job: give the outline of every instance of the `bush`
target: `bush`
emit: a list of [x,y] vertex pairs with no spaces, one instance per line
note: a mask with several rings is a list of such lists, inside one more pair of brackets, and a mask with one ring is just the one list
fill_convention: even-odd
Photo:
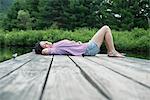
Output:
[[[80,29],[76,29],[73,31],[72,31],[57,29],[37,30],[19,31],[5,32],[1,30],[0,31],[0,41],[1,46],[34,46],[35,43],[42,40],[47,40],[52,42],[56,42],[63,39],[75,40],[76,41],[88,42],[96,32],[99,29],[78,28]],[[150,29],[146,30],[142,29],[138,29],[136,28],[131,31],[112,31],[114,39],[115,47],[116,45],[117,50],[121,50],[136,51],[140,51],[149,52],[150,44]]]
[[117,46],[117,48],[121,50],[133,51],[137,52],[135,51],[144,51],[149,52],[150,44],[149,45],[150,41],[150,36],[149,32],[150,34],[150,29],[148,30],[138,29],[137,28],[133,29],[133,30],[129,32],[130,31],[123,31],[121,32],[113,31],[114,35],[113,33],[115,45]]

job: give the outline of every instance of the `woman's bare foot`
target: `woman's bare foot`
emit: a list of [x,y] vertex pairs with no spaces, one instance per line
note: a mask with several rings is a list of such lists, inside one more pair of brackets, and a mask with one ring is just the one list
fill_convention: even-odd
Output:
[[116,51],[108,52],[108,56],[111,57],[121,57],[121,58],[125,57],[124,54],[122,54],[115,50]]

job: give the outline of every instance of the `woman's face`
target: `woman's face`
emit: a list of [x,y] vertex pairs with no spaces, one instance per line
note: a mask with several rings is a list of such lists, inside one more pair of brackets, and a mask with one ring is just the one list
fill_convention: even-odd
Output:
[[47,41],[41,41],[40,44],[42,48],[51,48],[52,47],[52,43]]

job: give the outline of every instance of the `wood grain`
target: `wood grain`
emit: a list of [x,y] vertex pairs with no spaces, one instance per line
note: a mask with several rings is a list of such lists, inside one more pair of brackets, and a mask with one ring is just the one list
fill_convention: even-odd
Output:
[[90,84],[82,74],[79,68],[66,56],[54,56],[54,58],[50,72],[47,83],[43,97],[43,99],[41,100],[106,100],[106,99],[102,94],[97,91],[97,89]]
[[[99,64],[104,65],[111,69],[128,77],[144,85],[145,85],[150,88],[150,66],[149,66],[146,64],[142,65],[144,64],[134,63],[133,63],[126,61],[122,60],[125,58],[118,58],[102,57],[97,57],[99,58],[93,57],[95,58],[90,59],[92,58],[89,59],[96,61],[99,61],[100,59],[100,62],[98,62]],[[129,57],[128,59],[130,59]]]
[[16,57],[16,59],[12,59],[5,61],[1,63],[0,64],[0,79],[1,79],[8,75],[22,66],[30,61],[34,56],[35,55],[31,52],[32,53],[29,53]]
[[45,79],[49,66],[51,60],[51,56],[48,56],[36,55],[33,60],[26,64],[22,67],[19,69],[15,71],[10,75],[0,80],[0,100],[38,100],[40,97],[41,93],[44,83]]
[[[150,60],[137,58],[131,57],[126,57],[120,60],[126,61],[132,63],[136,64],[135,63],[146,65],[149,65],[150,64]],[[102,57],[108,57],[107,54],[98,54],[95,56]],[[115,58],[114,57],[114,59],[115,59]],[[116,57],[116,59],[117,59],[117,58]]]
[[[116,100],[149,100],[150,96],[150,89],[139,84],[117,73],[107,68],[100,63],[105,63],[100,59],[99,59],[96,57],[86,57],[88,58],[87,60],[86,58],[70,56],[77,65],[79,65],[82,70],[96,83],[101,89],[103,91],[111,98],[109,99]],[[108,67],[116,66],[112,64]],[[106,62],[105,65],[107,65]],[[89,60],[88,59],[91,59],[91,60]]]
[[11,59],[7,61],[0,63],[0,100],[149,100],[150,96],[150,69],[149,64],[150,64],[149,60],[145,60],[134,58],[129,57],[123,58],[111,58],[104,54],[100,55],[92,56],[84,56],[86,57],[78,56],[69,56],[59,55],[49,56],[37,55],[32,52],[20,56],[15,59]]

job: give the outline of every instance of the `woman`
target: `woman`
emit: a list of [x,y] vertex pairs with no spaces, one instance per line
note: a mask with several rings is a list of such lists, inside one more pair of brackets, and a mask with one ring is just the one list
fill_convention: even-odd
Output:
[[81,43],[73,41],[67,40],[62,40],[58,42],[52,44],[52,43],[47,41],[43,41],[36,43],[35,48],[35,53],[39,54],[48,55],[52,54],[67,55],[73,55],[78,56],[82,55],[93,56],[100,52],[100,48],[105,38],[105,43],[107,50],[108,56],[111,57],[124,57],[123,55],[116,51],[114,46],[111,30],[106,24],[105,27],[104,25],[101,29],[100,28],[97,32],[92,38],[89,42],[85,43]]

